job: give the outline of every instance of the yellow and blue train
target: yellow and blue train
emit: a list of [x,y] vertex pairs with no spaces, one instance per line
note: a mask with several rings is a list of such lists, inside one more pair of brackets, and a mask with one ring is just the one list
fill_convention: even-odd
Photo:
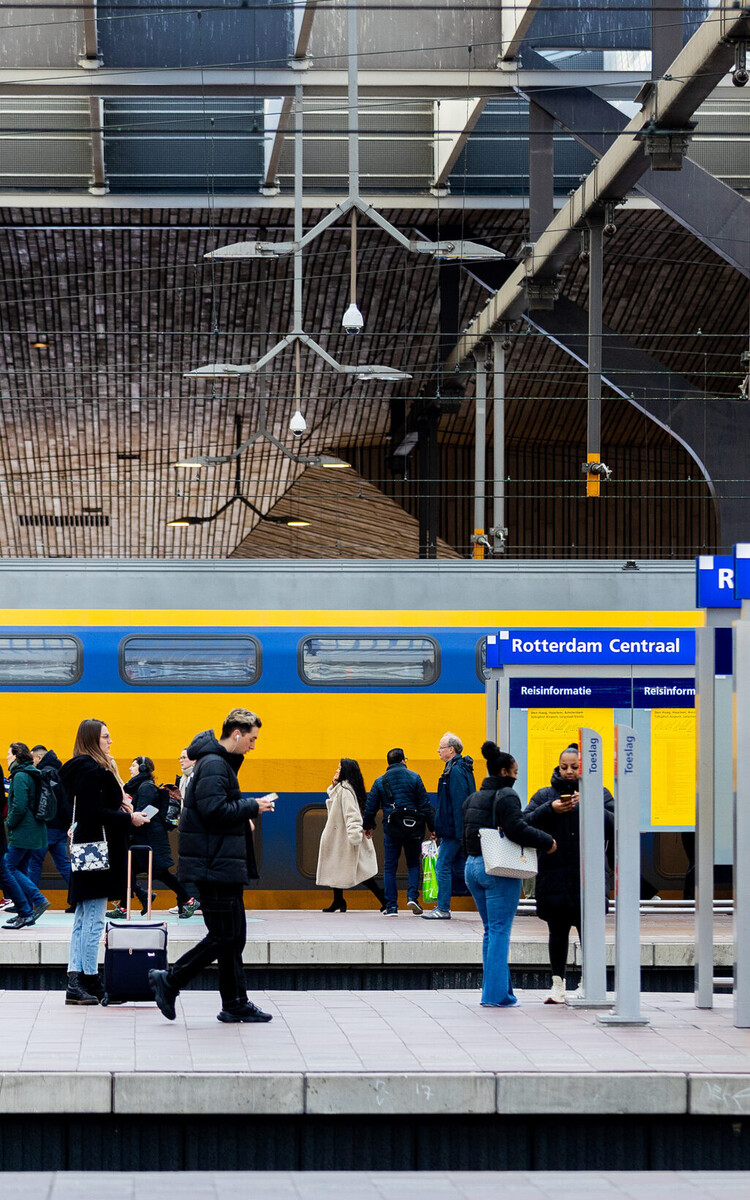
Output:
[[256,710],[264,722],[256,751],[245,760],[239,781],[248,793],[279,792],[280,801],[259,832],[262,903],[311,903],[325,789],[341,755],[359,759],[367,785],[385,768],[385,751],[398,744],[433,793],[441,768],[436,749],[441,733],[453,729],[476,759],[485,736],[483,649],[486,634],[505,626],[617,626],[647,628],[697,625],[692,564],[643,563],[638,570],[623,570],[623,563],[448,562],[261,562],[6,561],[0,569],[0,686],[5,740],[52,746],[63,760],[70,755],[78,722],[91,715],[107,722],[122,775],[136,754],[153,757],[160,781],[173,781],[180,752],[198,730],[219,726],[228,709],[240,705]]

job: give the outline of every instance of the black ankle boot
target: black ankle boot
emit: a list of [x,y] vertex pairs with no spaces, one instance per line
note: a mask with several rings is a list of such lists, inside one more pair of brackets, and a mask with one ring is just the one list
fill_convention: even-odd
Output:
[[81,982],[85,990],[91,995],[100,1003],[104,1000],[106,993],[101,979],[98,973],[90,975],[84,973],[80,977]]
[[329,912],[329,913],[338,911],[346,913],[347,909],[347,905],[343,895],[338,895],[334,892],[334,898],[330,906],[321,910],[324,912]]
[[97,1005],[99,1002],[96,997],[87,990],[83,982],[84,978],[80,973],[76,972],[68,973],[68,980],[65,997],[65,1001],[66,1005]]

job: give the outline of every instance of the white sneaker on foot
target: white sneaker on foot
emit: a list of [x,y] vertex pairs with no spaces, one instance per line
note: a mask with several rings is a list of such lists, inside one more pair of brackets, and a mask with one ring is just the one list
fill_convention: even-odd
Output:
[[566,997],[566,988],[564,978],[557,976],[553,976],[552,983],[552,987],[548,996],[545,1000],[545,1004],[564,1004]]

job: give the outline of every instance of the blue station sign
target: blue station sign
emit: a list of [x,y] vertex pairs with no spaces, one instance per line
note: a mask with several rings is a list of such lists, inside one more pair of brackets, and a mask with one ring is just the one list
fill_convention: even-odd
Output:
[[551,629],[505,629],[487,637],[487,666],[491,668],[515,665],[579,666],[594,665],[692,665],[695,661],[695,631],[690,629]]
[[735,597],[734,585],[735,575],[734,557],[730,555],[710,555],[696,557],[696,608],[741,608],[741,600]]
[[750,599],[750,543],[742,543],[734,546],[733,560],[734,576],[734,596],[738,601]]

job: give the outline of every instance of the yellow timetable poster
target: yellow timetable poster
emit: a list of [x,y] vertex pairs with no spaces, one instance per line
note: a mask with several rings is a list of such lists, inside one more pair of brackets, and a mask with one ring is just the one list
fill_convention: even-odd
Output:
[[528,709],[527,728],[527,757],[528,767],[527,794],[529,799],[541,787],[549,786],[552,773],[559,760],[560,755],[567,745],[578,741],[580,727],[590,728],[601,734],[603,741],[603,781],[608,790],[613,791],[614,709],[570,708]]
[[651,823],[655,826],[693,825],[695,819],[696,776],[695,771],[695,710],[683,708],[651,709]]

